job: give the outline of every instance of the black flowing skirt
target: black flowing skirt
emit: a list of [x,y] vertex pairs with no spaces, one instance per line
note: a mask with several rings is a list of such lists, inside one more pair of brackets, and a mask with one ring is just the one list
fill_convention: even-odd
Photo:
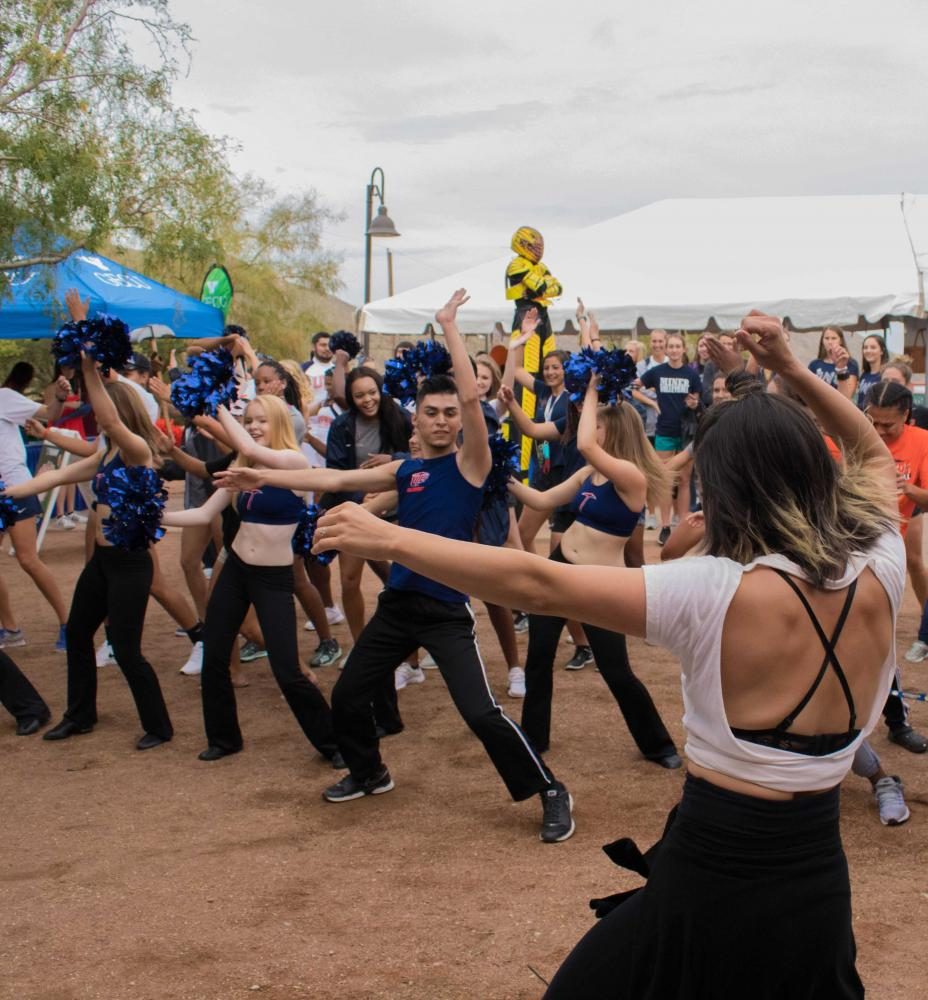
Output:
[[856,970],[848,872],[839,832],[839,789],[786,801],[771,801],[735,793],[689,775],[680,805],[672,812],[662,840],[643,855],[630,840],[617,841],[604,849],[615,862],[648,877],[644,887],[591,903],[602,919],[583,937],[562,965],[545,996],[547,1000],[730,1000],[848,1000],[865,996]]

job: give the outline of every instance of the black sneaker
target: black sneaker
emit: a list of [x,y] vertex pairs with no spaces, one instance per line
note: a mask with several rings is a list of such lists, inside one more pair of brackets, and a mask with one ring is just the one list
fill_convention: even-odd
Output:
[[327,801],[336,803],[361,798],[367,795],[373,795],[382,794],[393,790],[394,784],[386,767],[382,767],[380,774],[368,779],[359,781],[349,774],[335,784],[326,789],[322,794],[323,798]]
[[529,616],[523,612],[516,612],[514,616],[514,630],[518,633],[523,633],[527,631],[529,626]]
[[907,724],[900,727],[890,729],[888,736],[890,741],[902,747],[910,752],[920,754],[928,751],[928,739],[913,729],[913,727]]
[[588,646],[581,645],[576,647],[575,655],[565,664],[565,669],[570,670],[580,670],[593,661],[592,649]]
[[665,525],[660,531],[658,538],[658,542],[659,546],[663,546],[669,538],[671,533],[671,527]]
[[540,793],[543,807],[543,818],[539,838],[546,843],[554,843],[563,841],[571,837],[576,829],[572,816],[573,799],[562,783],[556,781],[545,791]]
[[325,640],[321,641],[310,661],[310,666],[315,667],[325,667],[337,663],[343,654],[338,642],[333,638]]

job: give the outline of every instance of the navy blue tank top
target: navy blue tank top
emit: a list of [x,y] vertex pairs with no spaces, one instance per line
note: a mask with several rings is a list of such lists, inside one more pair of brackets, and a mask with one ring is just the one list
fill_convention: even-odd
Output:
[[257,490],[238,493],[237,508],[242,522],[272,525],[292,525],[299,521],[305,505],[303,499],[295,494],[291,489],[272,486],[265,486]]
[[113,458],[107,463],[104,456],[101,460],[96,473],[91,483],[91,489],[95,498],[93,505],[95,511],[98,504],[109,505],[108,497],[109,493],[109,478],[115,470],[126,467],[120,452],[117,451]]
[[[471,485],[458,470],[456,452],[435,459],[407,459],[400,466],[396,475],[398,494],[398,522],[400,526],[428,532],[450,539],[472,541],[478,516],[483,502],[483,488]],[[414,572],[394,561],[388,580],[388,587],[399,590],[413,591],[450,603],[464,603],[469,599],[466,595]]]
[[638,523],[641,511],[632,511],[618,495],[612,482],[608,480],[599,486],[593,484],[591,475],[584,482],[572,502],[570,508],[575,515],[575,521],[599,531],[619,537],[629,537]]

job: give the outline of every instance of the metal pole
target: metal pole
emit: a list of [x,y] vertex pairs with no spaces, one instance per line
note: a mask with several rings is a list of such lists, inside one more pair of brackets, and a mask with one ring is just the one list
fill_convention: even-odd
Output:
[[[372,220],[372,208],[374,187],[372,183],[366,187],[366,213],[365,236],[365,271],[364,306],[369,303],[371,295],[371,237],[369,233]],[[366,358],[370,355],[370,333],[365,329],[363,336],[363,350]]]
[[393,259],[392,251],[388,248],[386,251],[388,270],[388,293],[389,297],[393,297],[394,293],[394,282]]

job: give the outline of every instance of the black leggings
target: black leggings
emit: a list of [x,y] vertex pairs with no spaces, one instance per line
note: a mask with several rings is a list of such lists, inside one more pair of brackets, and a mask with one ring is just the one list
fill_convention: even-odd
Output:
[[145,615],[153,574],[152,560],[149,551],[133,552],[98,544],[77,581],[66,627],[68,682],[68,706],[64,717],[83,728],[96,724],[97,669],[94,648],[94,635],[104,620],[108,619],[107,634],[114,656],[130,687],[144,731],[166,740],[172,737],[173,729],[156,674],[142,653],[141,642]]
[[336,750],[329,707],[320,691],[300,670],[294,605],[292,564],[281,566],[248,565],[229,549],[209,600],[203,634],[204,648],[202,679],[202,703],[208,745],[232,752],[240,750],[243,743],[237,716],[236,700],[230,672],[230,659],[238,631],[250,605],[254,607],[264,637],[271,669],[284,696],[307,738],[324,756],[331,758]]
[[[676,748],[666,729],[646,687],[632,672],[628,657],[625,635],[583,623],[598,668],[616,700],[631,733],[643,755],[652,761],[676,753]],[[529,619],[529,642],[525,668],[526,690],[522,715],[522,729],[541,753],[549,748],[553,684],[553,666],[559,639],[566,622],[565,618],[530,614]],[[559,545],[549,557],[554,561],[568,563]]]
[[49,717],[50,713],[45,701],[12,659],[4,652],[0,650],[0,703],[19,723],[37,719],[44,723]]

